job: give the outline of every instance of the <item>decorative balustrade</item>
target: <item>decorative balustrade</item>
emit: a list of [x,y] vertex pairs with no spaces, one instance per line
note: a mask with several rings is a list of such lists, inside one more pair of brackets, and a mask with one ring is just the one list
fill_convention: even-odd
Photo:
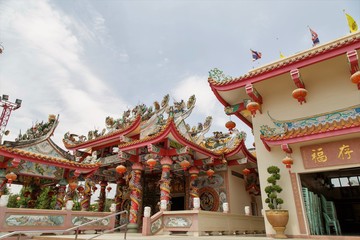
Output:
[[[75,226],[101,218],[111,214],[110,212],[92,212],[82,211],[60,210],[45,210],[37,209],[15,208],[0,207],[0,222],[3,222],[0,226],[0,232],[24,231],[39,230],[47,230],[51,229],[56,230],[65,230]],[[115,224],[115,217],[113,216],[105,219],[92,225],[92,224],[81,227],[79,230],[109,230],[114,228]]]
[[197,210],[187,210],[183,211],[161,211],[150,217],[143,217],[143,225],[142,234],[145,236],[158,234],[161,230],[164,232],[193,232],[194,237],[195,236],[205,235],[207,233],[211,234],[216,232],[221,234],[256,233],[265,233],[265,228],[264,217],[260,216],[252,216],[235,214],[216,212]]

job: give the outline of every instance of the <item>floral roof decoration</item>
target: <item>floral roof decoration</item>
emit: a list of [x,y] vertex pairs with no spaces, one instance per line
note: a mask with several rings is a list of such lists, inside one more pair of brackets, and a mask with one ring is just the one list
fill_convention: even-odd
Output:
[[122,130],[127,128],[132,125],[137,118],[137,116],[140,116],[142,122],[145,122],[164,112],[168,105],[169,99],[169,95],[165,95],[161,102],[156,101],[153,103],[154,107],[152,106],[147,107],[145,104],[140,104],[131,109],[124,111],[121,117],[117,119],[112,118],[114,117],[107,116],[105,119],[105,127],[100,132],[98,129],[92,130],[88,132],[87,136],[81,135],[73,134],[69,132],[65,133],[63,141],[66,145],[76,145],[80,144],[100,138],[112,135],[114,133]]
[[44,121],[40,122],[41,123],[36,123],[31,127],[23,134],[20,132],[18,136],[15,140],[15,142],[21,142],[38,139],[39,138],[43,136],[45,136],[56,126],[57,122],[56,116],[52,114],[48,116],[48,121],[44,123]]
[[246,133],[242,131],[238,131],[235,127],[231,133],[223,133],[219,131],[213,132],[213,136],[207,138],[203,140],[199,145],[210,150],[218,153],[219,151],[223,152],[234,148],[243,140],[245,141],[246,137]]
[[220,82],[231,81],[234,79],[230,76],[226,76],[220,69],[216,68],[215,68],[209,71],[209,79],[211,79],[217,82]]
[[321,114],[316,115],[305,118],[283,121],[276,120],[270,117],[274,124],[274,128],[267,125],[262,125],[260,128],[261,138],[265,140],[276,140],[288,138],[293,138],[301,136],[310,135],[318,133],[332,131],[360,126],[360,105],[355,106],[351,107],[327,113]]

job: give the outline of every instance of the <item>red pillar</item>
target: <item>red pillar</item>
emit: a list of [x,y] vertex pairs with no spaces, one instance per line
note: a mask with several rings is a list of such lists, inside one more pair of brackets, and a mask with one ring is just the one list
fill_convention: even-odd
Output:
[[106,186],[109,184],[105,181],[101,181],[100,184],[100,192],[99,201],[98,212],[103,212],[105,208],[106,194]]
[[162,166],[162,173],[160,183],[160,201],[162,200],[166,200],[168,204],[169,202],[171,197],[170,196],[170,184],[171,180],[170,175],[170,169],[173,162],[170,157],[166,156],[167,157],[162,158],[160,162]]
[[138,216],[139,210],[141,207],[142,194],[141,175],[143,168],[142,164],[140,163],[134,163],[132,167],[133,171],[132,172],[132,177],[129,183],[130,191],[130,196],[131,204],[130,209],[129,222],[130,222],[128,226],[129,232],[137,232],[138,226],[137,221],[138,223]]

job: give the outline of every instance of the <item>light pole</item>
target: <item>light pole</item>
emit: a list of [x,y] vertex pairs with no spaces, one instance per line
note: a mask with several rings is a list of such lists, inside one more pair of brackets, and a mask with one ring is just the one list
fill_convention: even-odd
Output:
[[0,117],[0,144],[2,144],[2,138],[4,133],[10,116],[12,111],[17,109],[21,107],[22,100],[18,99],[15,100],[15,103],[9,101],[9,95],[7,95],[3,94],[2,97],[0,95],[0,106],[4,108]]

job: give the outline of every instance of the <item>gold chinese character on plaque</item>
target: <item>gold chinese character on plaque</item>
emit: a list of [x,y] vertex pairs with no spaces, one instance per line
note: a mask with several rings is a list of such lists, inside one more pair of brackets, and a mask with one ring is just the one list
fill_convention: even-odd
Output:
[[311,156],[313,161],[315,161],[315,163],[325,162],[327,161],[327,157],[324,153],[323,149],[321,148],[317,148],[319,149],[312,149],[312,153]]
[[344,157],[347,156],[347,159],[351,159],[351,154],[353,151],[351,150],[349,145],[344,145],[343,143],[342,147],[339,148],[339,152],[338,156],[339,160],[340,158],[342,159],[346,158]]

